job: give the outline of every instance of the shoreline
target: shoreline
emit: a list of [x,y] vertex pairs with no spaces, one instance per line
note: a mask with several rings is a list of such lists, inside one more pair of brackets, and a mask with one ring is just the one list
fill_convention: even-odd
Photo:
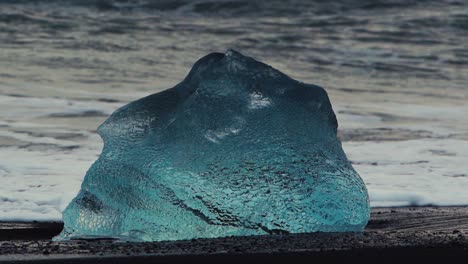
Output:
[[62,223],[20,222],[0,222],[0,263],[154,263],[181,263],[189,261],[202,261],[206,263],[216,263],[229,261],[242,262],[251,262],[281,260],[287,261],[304,259],[345,260],[365,257],[365,259],[380,259],[384,256],[394,259],[399,258],[403,259],[409,256],[416,256],[431,260],[441,256],[468,257],[468,206],[444,207],[397,207],[373,208],[370,221],[364,232],[360,233],[313,233],[240,237],[228,237],[209,239],[200,239],[143,243],[128,243],[105,240],[62,242],[53,242],[49,239],[61,231]]

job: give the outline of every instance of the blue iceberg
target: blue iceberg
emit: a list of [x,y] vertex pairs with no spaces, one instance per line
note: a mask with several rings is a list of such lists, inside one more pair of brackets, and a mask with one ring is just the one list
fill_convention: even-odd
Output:
[[127,104],[116,111],[99,127],[98,131],[104,141],[103,153],[87,172],[80,191],[63,212],[64,230],[55,240],[97,237],[116,238],[131,241],[153,241],[281,233],[362,231],[368,221],[370,213],[368,194],[364,183],[348,161],[337,137],[337,121],[326,92],[319,86],[298,82],[269,66],[230,49],[225,53],[212,53],[198,60],[186,78],[174,87]]

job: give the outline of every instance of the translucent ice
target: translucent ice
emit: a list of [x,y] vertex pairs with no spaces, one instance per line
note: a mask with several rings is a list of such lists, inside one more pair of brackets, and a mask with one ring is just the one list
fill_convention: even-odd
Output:
[[348,161],[337,138],[337,121],[324,88],[296,81],[269,66],[229,49],[226,54],[212,53],[197,61],[184,81],[172,88],[135,101],[117,110],[99,127],[98,131],[105,143],[102,153],[87,173],[79,193],[63,212],[64,230],[55,240],[85,237],[112,237],[138,241],[151,241],[275,233],[362,231],[368,220],[370,211],[367,191],[363,182]]

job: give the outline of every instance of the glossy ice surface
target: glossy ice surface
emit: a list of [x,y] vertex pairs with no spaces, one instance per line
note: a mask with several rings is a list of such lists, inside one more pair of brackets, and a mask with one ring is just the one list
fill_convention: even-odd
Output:
[[324,231],[328,232],[361,231],[369,219],[369,202],[366,187],[347,159],[337,138],[337,121],[326,92],[321,87],[296,81],[269,66],[229,49],[226,53],[212,53],[197,61],[184,81],[172,88],[135,101],[117,110],[97,129],[105,144],[101,155],[88,171],[80,191],[63,213],[64,231],[54,239],[59,240],[81,237],[113,237],[134,241],[155,241],[227,236]]

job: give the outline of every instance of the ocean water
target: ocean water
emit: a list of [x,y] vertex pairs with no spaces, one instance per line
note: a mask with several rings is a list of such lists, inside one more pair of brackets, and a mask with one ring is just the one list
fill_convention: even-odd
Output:
[[97,126],[119,107],[133,100],[171,87],[183,79],[197,59],[211,52],[232,48],[266,63],[298,80],[319,85],[327,90],[339,122],[339,133],[345,152],[366,183],[369,190],[372,206],[436,205],[468,205],[468,72],[468,1],[428,1],[395,0],[281,1],[232,1],[66,0],[0,0],[0,220],[61,220],[61,211],[76,194],[86,171],[102,150],[102,141],[96,133]]

